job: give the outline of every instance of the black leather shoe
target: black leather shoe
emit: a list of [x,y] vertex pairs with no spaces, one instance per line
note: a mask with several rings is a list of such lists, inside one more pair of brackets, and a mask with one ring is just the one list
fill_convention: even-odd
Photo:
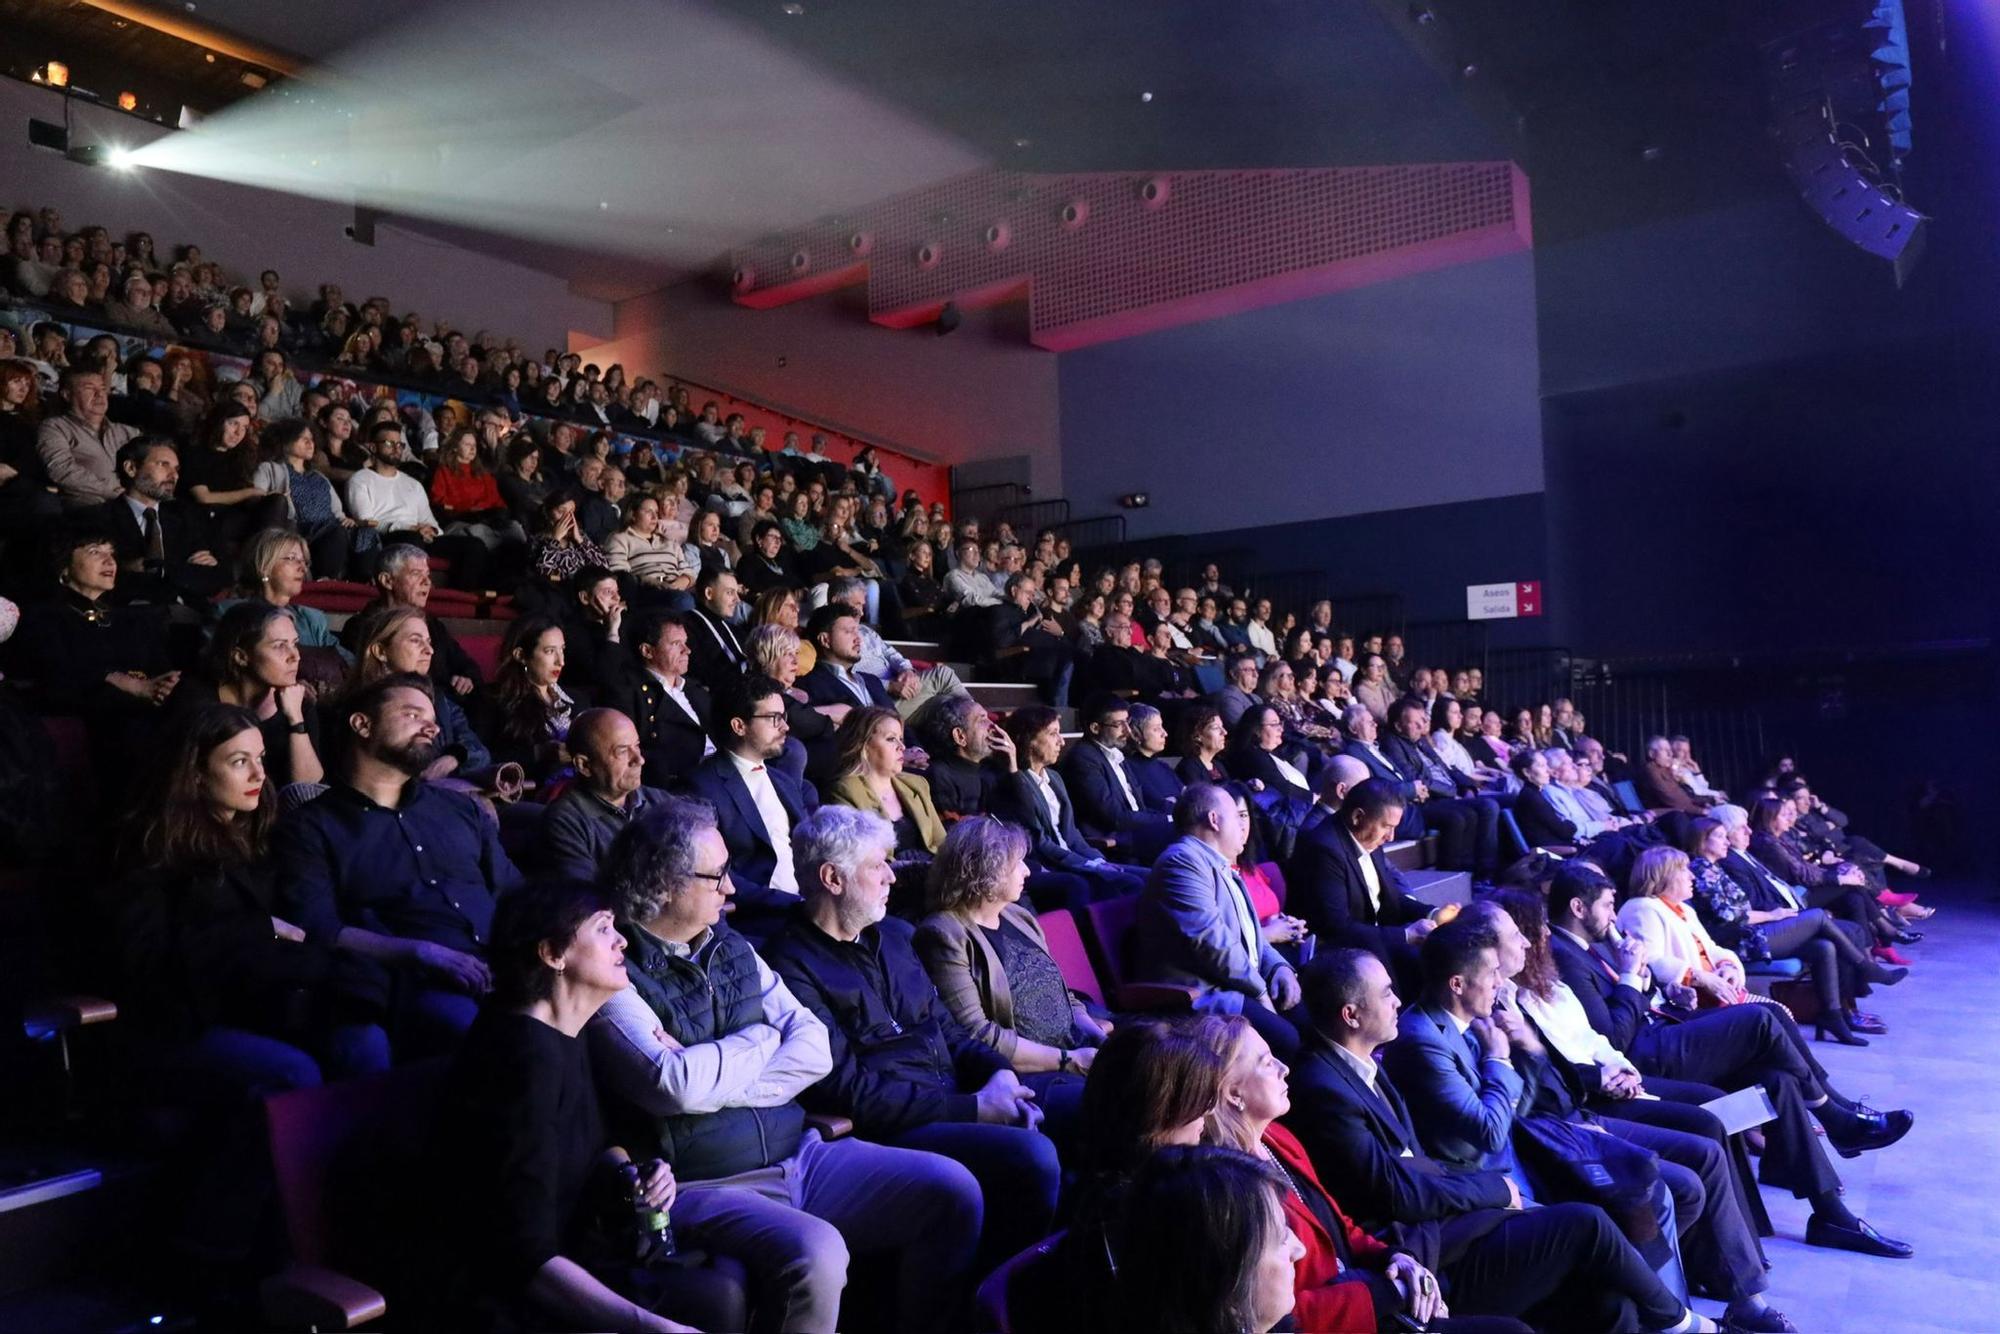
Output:
[[1887,1258],[1911,1258],[1915,1249],[1906,1243],[1885,1237],[1864,1220],[1857,1218],[1853,1227],[1829,1222],[1816,1214],[1808,1219],[1805,1236],[1807,1245],[1844,1250]]
[[1727,1310],[1721,1318],[1723,1328],[1736,1334],[1798,1334],[1798,1327],[1782,1313],[1771,1307],[1766,1306],[1756,1311]]
[[1877,1150],[1894,1144],[1908,1133],[1914,1122],[1914,1112],[1904,1109],[1887,1112],[1879,1112],[1858,1103],[1852,1110],[1857,1122],[1852,1129],[1838,1135],[1829,1128],[1826,1140],[1843,1158],[1856,1158],[1863,1152]]
[[1848,1024],[1854,1032],[1866,1035],[1886,1035],[1889,1031],[1885,1021],[1878,1015],[1868,1012],[1855,1011],[1848,1016]]
[[1895,944],[1914,944],[1924,939],[1924,932],[1902,929],[1891,938]]

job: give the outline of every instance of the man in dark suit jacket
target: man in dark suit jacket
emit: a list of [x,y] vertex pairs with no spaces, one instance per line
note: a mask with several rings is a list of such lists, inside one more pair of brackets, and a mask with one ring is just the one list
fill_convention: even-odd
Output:
[[711,739],[712,709],[710,692],[688,677],[689,636],[684,617],[656,607],[636,616],[626,631],[627,644],[605,681],[599,698],[631,719],[639,734],[644,762],[644,783],[663,788],[684,786],[697,766],[716,749]]
[[181,603],[192,606],[202,605],[231,583],[231,574],[207,545],[207,533],[199,516],[174,500],[179,474],[178,454],[172,442],[162,437],[141,435],[120,448],[114,462],[123,492],[97,509],[94,517],[110,534],[121,571],[115,595],[117,602]]
[[714,704],[711,728],[717,752],[696,767],[687,785],[691,793],[712,805],[730,856],[730,878],[734,886],[735,928],[760,941],[772,935],[800,900],[791,846],[791,832],[819,803],[814,789],[770,763],[783,753],[786,730],[782,688],[768,677],[752,676],[722,694]]
[[1426,829],[1421,805],[1430,793],[1418,774],[1401,769],[1379,744],[1380,725],[1365,705],[1354,703],[1343,709],[1341,720],[1342,729],[1349,738],[1340,752],[1366,766],[1370,777],[1392,784],[1406,804],[1397,832],[1398,839],[1421,839]]
[[858,614],[848,604],[831,602],[814,613],[808,625],[808,636],[818,652],[814,669],[798,678],[797,684],[812,705],[844,704],[849,706],[895,708],[895,700],[880,677],[855,669],[862,653]]
[[750,670],[752,664],[733,620],[740,603],[740,587],[734,574],[718,567],[704,566],[694,586],[696,604],[688,623],[691,658],[690,673],[711,691],[718,691]]
[[[1392,734],[1381,741],[1381,750],[1400,773],[1417,777],[1424,791],[1420,797],[1425,825],[1440,831],[1439,863],[1449,868],[1475,871],[1483,876],[1494,870],[1498,862],[1498,804],[1491,798],[1477,795],[1477,784],[1444,763],[1428,740],[1429,710],[1419,699],[1403,698],[1390,711]],[[1456,795],[1462,783],[1471,795]]]
[[1501,1171],[1482,1169],[1454,1173],[1426,1155],[1401,1093],[1374,1060],[1374,1051],[1397,1037],[1400,1002],[1380,960],[1362,950],[1336,949],[1322,952],[1307,969],[1303,987],[1313,1032],[1291,1071],[1292,1110],[1285,1120],[1306,1148],[1320,1177],[1341,1182],[1341,1201],[1365,1231],[1394,1234],[1402,1248],[1441,1276],[1449,1303],[1459,1311],[1513,1316],[1560,1328],[1605,1329],[1634,1327],[1672,1328],[1684,1321],[1686,1310],[1596,1205],[1563,1203],[1525,1211],[1518,1181]]
[[1128,772],[1123,748],[1130,736],[1130,706],[1117,696],[1106,693],[1091,697],[1078,717],[1085,735],[1066,750],[1060,767],[1076,809],[1077,825],[1088,839],[1118,844],[1128,842],[1130,833],[1140,824],[1166,822],[1148,815]]
[[1507,997],[1510,980],[1527,963],[1527,940],[1510,916],[1491,901],[1481,901],[1426,939],[1424,950],[1426,984],[1422,1001],[1401,1013],[1398,1038],[1384,1053],[1384,1066],[1408,1095],[1420,1138],[1429,1152],[1454,1167],[1516,1168],[1512,1140],[1517,1117],[1592,1127],[1653,1155],[1664,1191],[1654,1190],[1660,1224],[1677,1220],[1692,1278],[1713,1295],[1731,1302],[1728,1317],[1732,1328],[1790,1330],[1794,1328],[1764,1302],[1765,1269],[1752,1227],[1739,1205],[1727,1152],[1719,1140],[1665,1126],[1596,1115],[1584,1106],[1587,1091],[1559,1055],[1550,1055],[1530,1021]]
[[984,610],[987,620],[984,661],[1004,678],[1031,682],[1038,686],[1043,702],[1059,708],[1067,706],[1075,656],[1072,645],[1036,603],[1039,587],[1033,576],[1019,572],[1008,580],[1004,602]]
[[[1403,816],[1404,801],[1391,783],[1371,777],[1353,786],[1334,813],[1301,829],[1287,876],[1287,910],[1305,921],[1325,944],[1366,949],[1382,960],[1402,984],[1414,986],[1419,977],[1417,948],[1430,930],[1429,907],[1411,895],[1400,872],[1383,853]],[[1357,763],[1345,756],[1335,759],[1343,767]]]
[[[1746,1004],[1699,1012],[1675,1004],[1659,1014],[1653,1008],[1655,982],[1647,968],[1643,943],[1620,937],[1612,954],[1601,949],[1615,931],[1615,892],[1609,879],[1587,862],[1572,860],[1557,869],[1549,887],[1550,942],[1560,977],[1580,1001],[1593,1026],[1647,1076],[1707,1084],[1734,1091],[1756,1084],[1767,1090],[1778,1116],[1765,1129],[1767,1148],[1760,1162],[1759,1179],[1813,1202],[1807,1243],[1894,1257],[1908,1257],[1913,1248],[1880,1234],[1841,1203],[1839,1178],[1819,1144],[1814,1119],[1825,1129],[1827,1142],[1845,1157],[1888,1146],[1905,1135],[1914,1121],[1910,1111],[1875,1112],[1839,1096],[1801,1038],[1770,1005]],[[1670,989],[1670,999],[1691,1001],[1679,987]]]
[[571,596],[561,603],[560,621],[565,637],[565,662],[562,678],[564,688],[573,692],[579,688],[599,699],[620,681],[626,656],[620,644],[620,633],[629,632],[631,619],[620,589],[616,573],[591,565],[578,572],[566,586]]

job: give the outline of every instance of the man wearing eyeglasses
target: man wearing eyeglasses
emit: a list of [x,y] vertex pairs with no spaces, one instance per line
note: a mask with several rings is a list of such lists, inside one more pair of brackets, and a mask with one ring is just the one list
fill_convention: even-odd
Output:
[[736,928],[757,941],[767,937],[799,902],[799,889],[793,864],[791,833],[820,803],[812,786],[773,764],[784,752],[788,731],[782,688],[770,677],[755,675],[726,686],[713,705],[710,726],[717,752],[697,766],[689,783],[693,793],[715,807],[720,830],[729,850],[737,916]]
[[474,537],[444,534],[421,481],[402,470],[406,456],[405,431],[400,421],[386,420],[375,423],[368,431],[368,466],[354,473],[347,483],[346,496],[348,513],[359,522],[380,532],[383,547],[398,543],[414,544],[450,561],[455,587],[479,588],[487,562],[486,548]]
[[807,1124],[797,1096],[832,1070],[829,1031],[723,917],[731,895],[730,852],[709,810],[697,802],[665,798],[633,819],[614,842],[602,876],[627,943],[626,972],[631,982],[591,1022],[586,1033],[620,1139],[671,1159],[679,1186],[672,1222],[696,1246],[740,1260],[748,1271],[757,1330],[831,1331],[836,1327],[851,1254],[874,1254],[895,1263],[898,1325],[906,1329],[950,1328],[968,1280],[982,1212],[980,1186],[967,1168],[939,1154],[878,1144],[856,1137],[827,1140]]

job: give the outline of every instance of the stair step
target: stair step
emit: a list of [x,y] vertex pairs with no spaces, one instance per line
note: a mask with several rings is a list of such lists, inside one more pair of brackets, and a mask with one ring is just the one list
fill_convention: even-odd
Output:
[[992,707],[1012,707],[1035,702],[1039,697],[1038,687],[1031,683],[988,681],[965,681],[967,691],[982,703]]
[[937,641],[928,641],[884,640],[887,644],[907,657],[932,662],[939,661],[943,655],[943,645]]
[[1472,883],[1469,873],[1434,870],[1405,870],[1403,874],[1413,896],[1435,908],[1451,904],[1469,903],[1472,898]]

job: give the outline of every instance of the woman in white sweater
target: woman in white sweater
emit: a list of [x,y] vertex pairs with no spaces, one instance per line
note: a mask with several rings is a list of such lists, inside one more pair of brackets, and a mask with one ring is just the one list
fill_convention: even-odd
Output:
[[1688,857],[1677,849],[1657,846],[1642,853],[1632,868],[1630,894],[1617,915],[1621,929],[1645,943],[1649,963],[1656,980],[1693,986],[1707,1005],[1734,1005],[1748,998],[1745,969],[1739,957],[1714,941],[1690,904],[1694,886]]

